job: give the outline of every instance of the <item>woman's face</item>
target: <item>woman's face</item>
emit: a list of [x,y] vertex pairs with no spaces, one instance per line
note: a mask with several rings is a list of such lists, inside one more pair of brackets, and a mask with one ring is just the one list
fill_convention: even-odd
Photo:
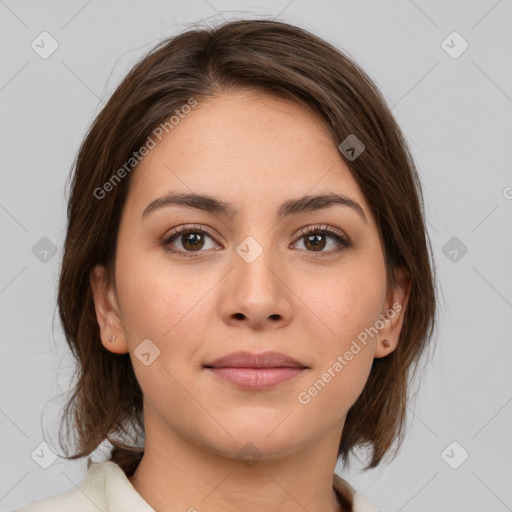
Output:
[[[374,358],[388,355],[396,345],[404,312],[397,312],[396,303],[405,306],[401,288],[387,296],[383,249],[375,220],[331,137],[328,128],[311,113],[288,101],[246,91],[230,93],[200,103],[145,157],[134,172],[120,225],[115,266],[116,287],[97,287],[99,272],[93,274],[96,307],[103,344],[114,353],[129,352],[135,373],[143,392],[146,431],[174,434],[212,452],[234,458],[249,441],[263,457],[274,458],[289,454],[328,436],[337,447],[347,412],[363,389]],[[264,381],[263,370],[211,370],[204,365],[238,350],[258,354],[274,350],[298,361],[305,369],[266,370],[266,375],[292,376],[279,383]],[[172,194],[209,196],[209,204],[198,199],[186,206],[160,200]],[[358,206],[300,198],[335,194],[349,199]],[[253,375],[261,385],[245,386],[222,378],[223,373],[239,379]],[[232,213],[213,206],[212,200],[230,207]],[[383,338],[389,339],[390,347],[382,347]],[[173,237],[177,228],[185,230]]]

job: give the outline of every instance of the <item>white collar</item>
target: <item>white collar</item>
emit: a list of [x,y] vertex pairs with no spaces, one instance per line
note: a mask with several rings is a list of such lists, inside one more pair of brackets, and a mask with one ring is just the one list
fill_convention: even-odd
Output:
[[[155,512],[153,508],[145,501],[132,485],[128,478],[120,466],[112,461],[97,463],[91,463],[88,472],[77,488],[70,492],[78,498],[77,494],[82,494],[80,501],[92,503],[97,507],[106,512]],[[333,487],[352,504],[353,512],[379,512],[377,508],[360,493],[353,488],[348,482],[335,473],[333,477]]]

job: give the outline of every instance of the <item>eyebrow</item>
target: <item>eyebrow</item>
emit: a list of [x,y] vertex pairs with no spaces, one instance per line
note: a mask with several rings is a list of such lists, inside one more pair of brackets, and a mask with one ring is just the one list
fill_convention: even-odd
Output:
[[[147,205],[141,216],[142,219],[161,208],[173,206],[182,206],[201,210],[216,214],[223,215],[230,218],[236,217],[239,211],[234,205],[218,198],[206,194],[186,193],[171,193],[154,200]],[[291,215],[295,215],[306,212],[319,210],[338,205],[346,206],[352,209],[367,223],[367,219],[363,210],[359,203],[345,196],[334,193],[315,195],[307,195],[299,198],[287,200],[278,209],[275,216],[280,220]]]

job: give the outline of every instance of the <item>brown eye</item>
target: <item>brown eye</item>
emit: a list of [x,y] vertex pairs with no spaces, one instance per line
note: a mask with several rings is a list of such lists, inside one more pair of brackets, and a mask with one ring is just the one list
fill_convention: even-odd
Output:
[[181,235],[181,242],[183,247],[187,250],[194,250],[201,249],[204,245],[204,235],[196,232],[188,232],[188,233]]
[[305,241],[305,246],[309,249],[316,251],[321,250],[327,245],[325,240],[326,234],[316,234],[314,235],[307,235],[304,237]]
[[[326,255],[338,252],[348,248],[351,246],[347,239],[337,231],[327,226],[313,226],[302,230],[301,236],[298,241],[303,240],[304,247],[307,252],[319,253],[319,255]],[[332,244],[328,242],[332,240]],[[328,250],[324,250],[327,246]]]
[[197,253],[204,252],[208,249],[218,247],[214,239],[207,231],[201,228],[194,228],[185,226],[175,230],[164,240],[163,244],[168,251],[186,256],[187,256],[187,253]]

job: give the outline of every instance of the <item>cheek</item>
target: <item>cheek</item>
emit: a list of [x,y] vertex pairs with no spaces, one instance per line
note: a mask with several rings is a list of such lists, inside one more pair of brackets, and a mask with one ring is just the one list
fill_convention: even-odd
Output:
[[205,292],[201,288],[206,288],[206,284],[202,281],[195,280],[181,272],[174,271],[170,273],[171,266],[167,266],[159,259],[152,258],[142,252],[137,253],[136,248],[128,246],[119,249],[120,256],[116,263],[116,275],[121,308],[128,333],[134,342],[138,338],[154,338],[156,342],[162,341],[173,334],[179,327],[188,312],[192,310]]
[[[144,273],[141,265],[136,273],[129,273],[122,282],[123,289],[119,291],[123,299],[121,306],[126,322],[126,333],[132,365],[136,376],[145,398],[158,409],[167,410],[172,406],[186,407],[187,394],[181,393],[182,386],[189,390],[192,386],[190,365],[197,360],[201,337],[197,320],[197,302],[202,295],[199,291],[179,283],[171,284],[165,280],[159,279],[156,271],[149,270]],[[146,365],[140,354],[149,353],[150,364]]]
[[[200,363],[201,340],[204,340],[211,318],[205,311],[209,301],[208,293],[217,278],[211,275],[200,278],[196,275],[168,266],[156,265],[154,260],[126,247],[122,252],[124,256],[117,261],[116,267],[119,297],[128,344],[135,373],[143,390],[151,396],[151,390],[163,389],[175,384],[171,375],[184,384],[191,379],[190,367]],[[146,367],[137,360],[142,341],[150,339],[158,349],[145,342],[158,356],[151,365]]]
[[342,285],[337,286],[332,292],[323,296],[321,301],[317,301],[314,306],[323,324],[330,328],[322,330],[323,336],[314,336],[311,325],[305,328],[310,329],[309,338],[317,340],[315,344],[319,357],[317,366],[309,379],[301,389],[297,397],[298,403],[308,408],[313,416],[317,410],[319,416],[328,416],[334,422],[352,406],[364,388],[370,372],[374,358],[374,349],[377,338],[372,328],[379,316],[383,298],[382,289],[372,280],[365,282],[353,279],[345,281]]
[[327,346],[333,346],[337,350],[341,350],[362,332],[374,325],[380,314],[384,303],[386,286],[385,277],[376,267],[366,267],[365,269],[357,270],[350,268],[329,280],[318,282],[316,292],[312,293],[311,283],[307,284],[310,292],[305,296],[306,288],[305,284],[303,297],[309,297],[306,302],[310,309],[317,314],[319,321],[324,325],[322,338]]
[[373,359],[371,348],[362,346],[354,350],[354,354],[349,349],[350,361],[347,357],[347,352],[337,355],[330,360],[311,380],[304,388],[300,389],[296,399],[306,416],[306,421],[317,423],[319,427],[323,424],[332,424],[343,418],[362,392],[369,376]]
[[[299,404],[321,411],[326,411],[333,419],[351,407],[364,388],[374,359],[374,349],[377,338],[375,328],[384,301],[386,285],[384,267],[372,262],[363,269],[340,272],[337,278],[333,278],[328,284],[324,281],[318,283],[318,288],[313,295],[309,287],[309,296],[317,298],[308,302],[309,308],[317,314],[320,322],[315,323],[314,329],[321,329],[323,334],[319,336],[309,331],[309,338],[317,340],[315,344],[320,357],[318,367],[297,397]],[[314,327],[310,322],[305,328],[310,330]]]

